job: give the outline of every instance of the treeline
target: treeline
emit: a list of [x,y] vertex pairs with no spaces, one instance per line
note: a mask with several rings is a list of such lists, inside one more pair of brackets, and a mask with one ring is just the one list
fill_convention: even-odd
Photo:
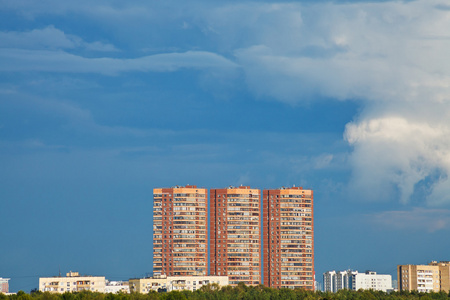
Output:
[[21,291],[14,295],[8,295],[0,294],[0,300],[192,300],[276,300],[377,300],[397,300],[410,299],[433,300],[450,299],[450,293],[442,292],[436,293],[402,292],[395,292],[387,293],[379,291],[367,290],[352,291],[350,290],[341,290],[336,293],[324,292],[319,291],[315,292],[299,289],[295,290],[287,289],[275,289],[266,287],[261,285],[254,287],[248,286],[241,284],[236,287],[225,286],[220,288],[215,284],[204,286],[198,290],[193,292],[189,291],[175,291],[164,293],[151,292],[147,294],[132,293],[128,294],[121,293],[117,294],[108,294],[92,292],[87,291],[74,293],[67,292],[63,294],[52,294],[48,292],[32,292],[29,294]]

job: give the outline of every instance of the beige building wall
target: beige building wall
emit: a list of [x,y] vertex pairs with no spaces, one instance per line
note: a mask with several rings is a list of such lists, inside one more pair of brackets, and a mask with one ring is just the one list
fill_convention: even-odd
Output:
[[156,291],[160,288],[166,288],[167,281],[167,277],[165,276],[160,276],[158,277],[151,278],[135,279],[129,279],[129,284],[130,292],[144,293],[145,294],[151,291]]
[[437,266],[439,267],[440,279],[440,289],[441,291],[450,292],[450,262],[448,261],[443,261],[441,262],[431,262],[430,265]]
[[450,264],[448,263],[447,262],[445,266],[440,266],[441,280],[441,290],[446,292],[449,293],[450,291]]
[[[428,265],[398,265],[397,269],[398,289],[399,291],[406,290],[404,291],[434,292],[438,292],[442,290],[449,291],[444,289],[449,286],[448,277],[448,272],[446,276],[444,271],[448,270],[448,267],[446,268],[445,264],[433,262]],[[441,273],[441,267],[443,272]],[[442,277],[441,274],[445,276]]]
[[65,275],[68,277],[43,277],[39,278],[39,290],[43,292],[58,293],[70,292],[89,291],[105,293],[105,277],[99,276],[80,276],[78,272],[70,272]]
[[145,294],[151,291],[158,291],[159,288],[165,289],[169,292],[175,290],[187,290],[194,291],[201,288],[202,286],[215,283],[220,286],[224,286],[228,285],[229,281],[227,276],[156,276],[152,278],[136,279],[129,279],[130,289],[131,292],[136,292]]

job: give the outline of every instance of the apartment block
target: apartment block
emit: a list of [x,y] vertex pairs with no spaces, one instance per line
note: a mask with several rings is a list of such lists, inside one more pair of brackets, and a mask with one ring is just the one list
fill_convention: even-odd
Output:
[[346,270],[348,271],[337,271],[335,277],[335,287],[336,291],[343,289],[352,289],[352,285],[351,287],[352,280],[351,279],[352,275],[359,273],[356,271]]
[[366,289],[376,290],[381,291],[387,292],[393,290],[392,281],[392,276],[388,274],[378,274],[373,271],[367,271],[364,273],[359,273],[352,275],[351,280],[351,286],[353,290]]
[[152,291],[156,291],[160,290],[169,292],[175,290],[187,290],[194,291],[201,288],[204,285],[213,284],[217,284],[220,286],[224,286],[228,285],[229,281],[227,276],[169,276],[161,275],[148,278],[136,279],[130,279],[129,282],[131,292],[136,292],[146,294]]
[[269,189],[263,191],[263,231],[264,253],[264,285],[275,288],[302,288],[310,290],[314,290],[315,273],[314,266],[314,221],[313,204],[313,191],[294,186],[290,188]]
[[210,196],[210,274],[218,276],[229,276],[229,285],[236,286],[239,282],[243,282],[247,285],[257,285],[261,282],[260,239],[260,189],[253,189],[248,186],[241,186],[239,187],[231,187],[220,189],[210,189]]
[[323,272],[324,287],[324,291],[327,292],[337,292],[338,290],[345,289],[351,289],[351,275],[359,273],[356,271],[349,271],[351,270],[343,271],[339,271],[331,270],[333,271],[328,271],[324,273]]
[[202,188],[198,188],[194,185],[188,185],[169,188],[155,188],[153,191],[154,195],[153,202],[153,269],[154,275],[180,276],[207,275],[207,253],[208,249],[207,236],[207,189]]
[[323,274],[324,284],[324,291],[336,292],[342,289],[357,290],[362,289],[366,289],[377,290],[386,292],[392,290],[392,275],[378,274],[373,271],[367,271],[364,273],[359,273],[358,271],[354,271],[350,270],[337,272],[333,270],[334,271],[328,271]]
[[72,271],[68,273],[67,272],[66,277],[43,277],[39,278],[39,290],[43,292],[58,293],[70,292],[89,291],[105,293],[105,285],[106,281],[104,276],[80,276],[78,272],[72,272]]
[[336,291],[335,279],[336,277],[336,271],[332,270],[334,271],[328,271],[324,273],[323,274],[323,291],[328,292],[332,292]]
[[9,293],[9,280],[11,279],[7,278],[4,278],[0,277],[0,293],[5,293],[5,294]]
[[110,293],[114,294],[123,293],[129,293],[130,291],[129,286],[129,282],[127,281],[112,281],[106,280],[105,291],[105,293]]
[[441,291],[450,292],[450,262],[446,261],[438,262],[434,261],[427,265],[398,265],[397,270],[398,290],[412,291],[415,290],[421,292],[437,292]]

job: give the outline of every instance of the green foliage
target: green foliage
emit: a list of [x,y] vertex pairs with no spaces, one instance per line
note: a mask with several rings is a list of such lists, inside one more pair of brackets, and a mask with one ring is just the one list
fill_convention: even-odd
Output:
[[152,291],[147,294],[134,293],[128,294],[121,293],[117,294],[113,294],[95,293],[88,291],[73,293],[68,292],[61,294],[54,294],[47,292],[34,291],[29,294],[21,291],[14,295],[8,295],[0,294],[0,300],[417,300],[450,300],[450,294],[446,292],[431,293],[405,292],[407,291],[387,293],[379,291],[367,290],[352,291],[350,290],[341,290],[336,293],[324,292],[316,292],[299,289],[294,290],[285,288],[279,289],[268,288],[262,285],[254,286],[249,286],[242,283],[235,287],[226,286],[222,288],[216,284],[206,285],[194,292],[188,291],[174,291],[166,293],[159,293]]
[[173,291],[169,293],[162,293],[160,299],[163,300],[187,300],[187,298],[185,294],[179,291]]

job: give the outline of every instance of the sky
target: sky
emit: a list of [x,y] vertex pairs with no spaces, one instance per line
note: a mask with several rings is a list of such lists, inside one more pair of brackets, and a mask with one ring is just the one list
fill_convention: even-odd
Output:
[[191,184],[208,188],[244,185],[263,189],[295,185],[314,190],[316,280],[321,281],[323,272],[330,270],[371,270],[396,277],[397,264],[425,264],[433,260],[450,260],[450,117],[450,6],[448,0],[386,1],[125,1],[0,0],[0,277],[10,278],[10,292],[38,288],[38,278],[73,271],[119,281],[148,275],[152,270],[152,188]]

